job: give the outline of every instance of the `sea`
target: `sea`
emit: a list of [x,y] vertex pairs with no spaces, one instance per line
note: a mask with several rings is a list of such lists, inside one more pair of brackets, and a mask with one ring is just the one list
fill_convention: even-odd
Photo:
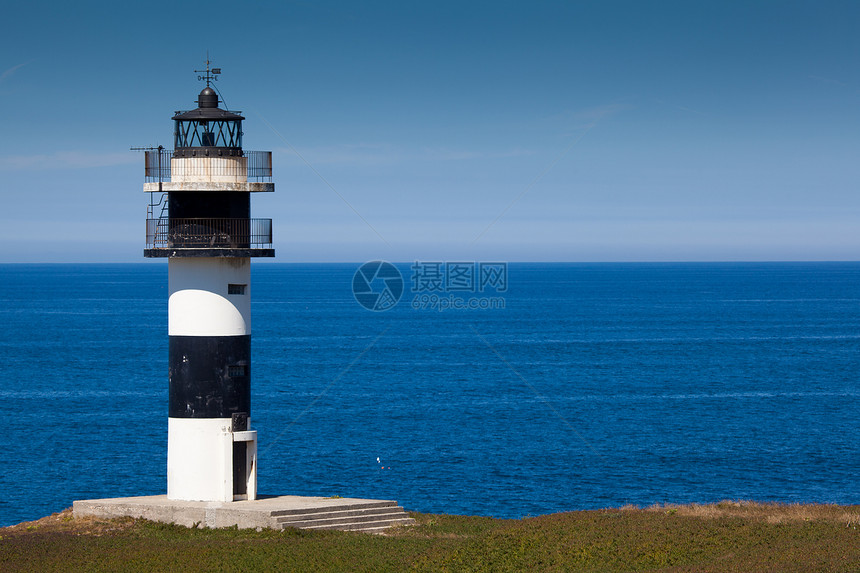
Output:
[[[860,262],[553,264],[475,262],[415,261],[396,265],[402,288],[358,264],[254,264],[252,272],[252,424],[259,436],[259,489],[260,493],[394,499],[409,511],[511,517],[617,506],[742,500],[860,504]],[[5,422],[0,423],[0,526],[39,518],[71,506],[73,500],[161,494],[166,492],[167,393],[167,263],[0,265],[0,390]],[[368,310],[354,291],[358,283],[389,295],[383,310]],[[364,268],[366,283],[355,277]]]

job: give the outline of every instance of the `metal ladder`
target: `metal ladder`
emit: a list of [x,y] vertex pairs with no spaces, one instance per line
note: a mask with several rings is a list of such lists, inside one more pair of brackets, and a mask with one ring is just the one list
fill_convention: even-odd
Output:
[[167,239],[169,227],[168,193],[163,192],[157,202],[150,201],[148,205],[147,214],[147,219],[154,219],[154,209],[161,205],[159,217],[156,224],[155,235],[153,239],[153,246],[167,246]]

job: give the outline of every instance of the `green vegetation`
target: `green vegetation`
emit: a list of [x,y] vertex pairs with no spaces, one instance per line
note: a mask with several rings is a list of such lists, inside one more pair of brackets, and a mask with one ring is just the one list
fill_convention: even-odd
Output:
[[210,530],[167,525],[138,520],[73,519],[70,510],[37,521],[0,529],[0,571],[28,571],[454,571],[860,571],[860,506],[758,504],[749,502],[724,502],[712,505],[658,506],[642,509],[633,507],[565,513],[515,520],[458,516],[415,514],[418,526],[394,529],[387,536],[332,531]]

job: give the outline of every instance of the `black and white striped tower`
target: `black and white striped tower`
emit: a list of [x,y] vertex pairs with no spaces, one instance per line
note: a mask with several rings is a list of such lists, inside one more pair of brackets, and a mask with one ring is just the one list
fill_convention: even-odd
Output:
[[256,498],[257,435],[251,428],[251,367],[250,258],[273,257],[271,219],[250,219],[250,193],[275,191],[271,178],[271,152],[255,152],[242,150],[242,115],[220,108],[219,96],[210,85],[221,69],[210,69],[208,60],[205,72],[206,87],[199,93],[196,109],[174,114],[174,150],[157,149],[146,152],[146,181],[143,189],[150,194],[145,257],[168,257],[169,283],[168,321],[169,329],[169,391],[167,497],[174,500],[227,501]]

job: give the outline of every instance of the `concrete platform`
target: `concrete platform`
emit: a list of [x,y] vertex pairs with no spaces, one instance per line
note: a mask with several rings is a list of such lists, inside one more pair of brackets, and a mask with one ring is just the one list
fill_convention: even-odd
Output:
[[262,496],[254,501],[210,502],[168,500],[166,495],[74,501],[72,514],[76,517],[93,516],[103,518],[131,517],[192,527],[199,526],[214,528],[237,526],[241,528],[263,528],[282,529],[289,527],[308,529],[337,529],[380,533],[393,526],[411,525],[415,523],[395,501],[348,498],[333,498],[290,496]]

